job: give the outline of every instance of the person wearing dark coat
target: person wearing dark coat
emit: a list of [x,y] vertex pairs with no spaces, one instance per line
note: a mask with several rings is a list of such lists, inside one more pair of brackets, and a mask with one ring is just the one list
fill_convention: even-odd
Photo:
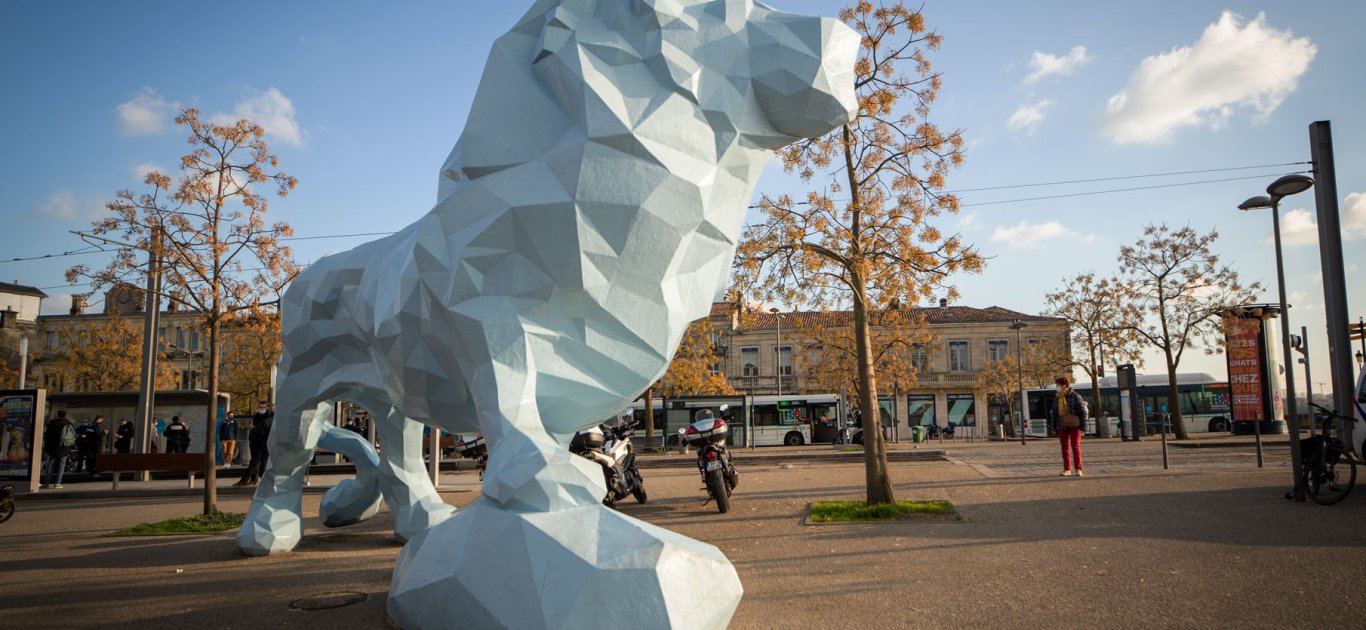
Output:
[[116,453],[131,453],[131,443],[135,433],[132,423],[127,418],[122,418],[115,431],[115,439],[114,444]]
[[268,457],[267,443],[273,422],[274,411],[265,400],[259,404],[257,412],[252,416],[251,427],[248,434],[250,461],[241,478],[233,486],[245,486],[257,484],[264,472]]
[[186,453],[188,449],[190,441],[190,432],[188,427],[182,422],[178,416],[173,416],[172,421],[163,432],[167,442],[167,453]]
[[57,410],[56,418],[46,423],[43,436],[44,445],[43,452],[48,459],[44,472],[43,488],[62,488],[62,481],[68,458],[75,443],[68,440],[64,441],[63,436],[72,425],[65,410]]

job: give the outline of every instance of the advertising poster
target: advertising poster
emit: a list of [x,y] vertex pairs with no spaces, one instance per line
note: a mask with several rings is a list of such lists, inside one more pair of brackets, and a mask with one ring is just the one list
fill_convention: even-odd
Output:
[[26,477],[28,474],[33,441],[32,437],[35,397],[31,395],[8,395],[0,398],[0,477]]
[[1261,329],[1261,319],[1228,317],[1224,319],[1231,400],[1231,414],[1234,422],[1263,420],[1263,372],[1259,344]]

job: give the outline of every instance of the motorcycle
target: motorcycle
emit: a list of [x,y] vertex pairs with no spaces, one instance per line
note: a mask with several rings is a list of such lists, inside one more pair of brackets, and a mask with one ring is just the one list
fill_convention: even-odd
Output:
[[634,497],[638,503],[644,504],[649,499],[635,461],[635,456],[629,436],[634,430],[635,423],[623,422],[615,426],[599,425],[576,433],[570,441],[570,452],[595,462],[602,466],[607,492],[602,503],[608,507],[615,507],[616,503],[629,495]]
[[15,512],[14,497],[14,486],[10,485],[0,486],[0,523],[4,522],[10,519]]
[[719,513],[725,513],[729,510],[730,496],[733,490],[738,484],[738,475],[725,444],[729,430],[726,421],[717,417],[711,409],[704,409],[697,412],[692,423],[684,431],[683,436],[689,446],[697,448],[698,456],[697,464],[710,499],[715,500]]
[[457,455],[475,460],[481,481],[483,480],[488,460],[488,451],[482,434],[471,437],[461,436],[456,442],[454,450]]

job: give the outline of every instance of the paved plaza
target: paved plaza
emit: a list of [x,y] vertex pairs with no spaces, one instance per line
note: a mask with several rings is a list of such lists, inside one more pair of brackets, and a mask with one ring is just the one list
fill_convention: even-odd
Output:
[[[1280,498],[1290,480],[1285,443],[1267,443],[1265,468],[1258,469],[1248,440],[1232,439],[1233,447],[1170,449],[1171,470],[1162,470],[1159,443],[1086,442],[1087,478],[1059,478],[1055,442],[894,444],[895,451],[946,451],[942,460],[892,462],[891,471],[899,499],[951,499],[965,518],[960,522],[907,522],[872,525],[802,525],[802,515],[809,500],[861,497],[863,470],[859,462],[833,461],[830,447],[807,447],[801,460],[767,460],[773,449],[741,454],[742,480],[728,515],[707,504],[696,475],[676,454],[650,457],[643,469],[651,499],[647,505],[624,504],[623,512],[720,547],[733,560],[746,590],[733,628],[1070,627],[1218,627],[1265,628],[1355,626],[1366,601],[1357,585],[1366,580],[1366,493],[1354,494],[1335,507],[1291,503]],[[399,545],[390,534],[387,513],[352,528],[328,530],[316,520],[318,493],[304,496],[307,536],[296,552],[262,559],[241,557],[228,534],[131,538],[109,536],[111,529],[197,512],[200,502],[195,496],[21,500],[15,519],[0,526],[0,604],[8,627],[39,628],[319,627],[384,628],[384,599]],[[479,496],[476,472],[443,473],[444,498],[457,507]],[[357,592],[365,601],[338,608],[309,611],[290,608],[315,602],[315,594]],[[250,497],[225,494],[222,509],[242,512]],[[336,478],[318,475],[314,487],[329,485]]]

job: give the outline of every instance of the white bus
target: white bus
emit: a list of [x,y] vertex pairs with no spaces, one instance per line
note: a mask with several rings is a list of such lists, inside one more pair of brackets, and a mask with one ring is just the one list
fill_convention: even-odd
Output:
[[[1188,433],[1229,431],[1231,427],[1231,402],[1229,384],[1206,373],[1177,373],[1178,397],[1183,424]],[[1137,397],[1142,407],[1143,429],[1145,436],[1161,432],[1160,423],[1172,413],[1168,397],[1168,380],[1165,374],[1137,375]],[[1052,388],[1026,390],[1028,401],[1029,435],[1041,437],[1047,435],[1046,406],[1055,399],[1056,391]],[[1104,415],[1111,419],[1111,435],[1119,435],[1118,420],[1120,416],[1119,393],[1115,377],[1100,378],[1101,409],[1091,409],[1092,418]],[[1090,382],[1078,382],[1073,387],[1089,405],[1094,405]],[[1087,433],[1095,433],[1095,425],[1093,420],[1088,422]]]
[[813,443],[816,431],[823,433],[826,428],[833,430],[839,426],[839,419],[843,417],[843,411],[838,394],[795,394],[779,396],[768,395],[750,397],[747,401],[749,408],[748,416],[751,420],[752,446],[800,445]]

